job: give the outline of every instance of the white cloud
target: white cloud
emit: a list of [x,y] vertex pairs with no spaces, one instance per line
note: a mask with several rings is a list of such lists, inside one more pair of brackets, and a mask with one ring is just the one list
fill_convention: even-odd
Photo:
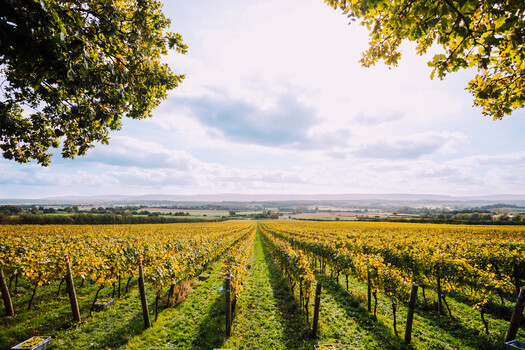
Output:
[[114,136],[111,140],[111,147],[100,146],[94,149],[89,156],[84,159],[87,161],[92,161],[98,163],[102,163],[113,166],[125,166],[147,168],[163,168],[167,167],[183,171],[188,170],[193,167],[198,166],[199,162],[187,152],[173,149],[169,149],[157,142],[148,141],[124,136]]
[[516,152],[497,154],[487,155],[489,154],[471,156],[463,160],[463,163],[469,164],[473,166],[495,167],[499,168],[502,167],[521,168],[525,167],[525,151],[520,151]]
[[353,156],[367,158],[400,159],[413,159],[439,152],[453,152],[461,145],[466,142],[466,136],[459,133],[439,133],[427,132],[404,137],[386,138],[382,138],[362,144],[351,152]]
[[23,182],[23,178],[24,172],[13,164],[6,163],[8,161],[0,162],[0,185],[2,186],[14,183],[19,183]]
[[471,108],[472,98],[464,89],[473,72],[456,72],[442,81],[429,79],[428,57],[416,57],[412,43],[403,45],[403,58],[399,66],[390,70],[381,64],[369,69],[360,66],[358,60],[367,46],[368,36],[366,30],[357,25],[347,26],[348,19],[319,0],[286,0],[224,1],[204,0],[197,10],[192,2],[166,2],[167,15],[173,17],[173,30],[181,33],[189,47],[188,55],[171,54],[167,59],[175,73],[186,73],[187,78],[153,113],[152,119],[138,121],[128,120],[121,131],[113,133],[109,146],[99,145],[85,156],[72,160],[54,159],[50,168],[44,169],[32,164],[19,165],[5,161],[0,162],[0,193],[4,196],[34,196],[75,194],[214,193],[232,192],[285,193],[403,192],[414,193],[461,194],[521,192],[525,185],[522,175],[525,162],[524,112],[496,124],[482,119],[478,110]]

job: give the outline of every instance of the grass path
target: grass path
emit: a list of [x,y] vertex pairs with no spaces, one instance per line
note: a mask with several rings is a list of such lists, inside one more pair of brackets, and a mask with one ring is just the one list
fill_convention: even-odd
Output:
[[[329,320],[334,317],[326,313],[333,308],[329,305],[334,301],[342,308],[347,311],[344,317],[353,319],[360,328],[366,330],[369,335],[388,349],[482,349],[491,350],[504,348],[502,341],[509,322],[495,318],[490,315],[485,315],[491,326],[491,332],[488,336],[484,334],[479,315],[471,306],[458,301],[451,297],[447,299],[454,316],[453,320],[447,314],[439,315],[433,310],[422,311],[425,306],[419,291],[412,336],[413,344],[409,347],[402,343],[405,328],[406,316],[406,308],[402,307],[398,309],[398,320],[397,327],[400,337],[394,336],[392,321],[392,309],[389,299],[383,295],[378,294],[378,302],[377,319],[366,311],[366,285],[350,277],[349,286],[352,296],[346,294],[343,278],[340,283],[321,274],[317,274],[316,278],[323,283],[323,291],[328,298],[322,298],[321,311],[321,319],[324,324],[322,327],[334,328]],[[356,336],[353,343],[362,345],[354,348],[372,349],[376,347],[366,341],[358,341]],[[436,298],[433,291],[427,291],[427,298],[430,303]],[[328,340],[338,341],[338,336]],[[323,304],[326,308],[323,316]],[[353,333],[349,328],[349,334]],[[345,336],[339,336],[344,340]]]
[[320,326],[319,343],[327,343],[334,344],[339,349],[405,349],[399,338],[396,338],[391,329],[378,319],[369,313],[357,299],[346,294],[345,290],[333,283],[318,275],[317,280],[323,283],[320,308]]
[[279,280],[281,276],[277,268],[268,258],[263,249],[260,234],[256,235],[254,251],[251,262],[251,267],[247,275],[243,291],[238,304],[231,335],[225,344],[224,348],[241,349],[293,349],[297,341],[287,326],[292,315],[284,313],[283,308],[289,307],[290,300],[287,299]]
[[[140,300],[136,286],[126,296],[115,300],[115,305],[101,312],[93,312],[93,316],[89,317],[86,316],[81,324],[64,330],[57,334],[52,343],[51,349],[116,349],[129,341],[133,336],[142,332],[144,325],[141,311]],[[149,301],[150,303],[154,300],[149,296]]]
[[[0,327],[0,350],[8,350],[13,345],[33,335],[49,335],[54,337],[49,350],[76,349],[182,349],[211,349],[222,346],[224,339],[224,295],[220,290],[223,282],[220,276],[220,261],[209,265],[210,278],[196,286],[186,300],[176,307],[166,309],[161,311],[157,322],[154,322],[154,303],[155,295],[146,289],[153,327],[145,331],[137,284],[133,282],[128,294],[116,299],[114,306],[101,312],[95,312],[89,317],[89,308],[98,286],[91,285],[79,289],[79,302],[82,313],[82,323],[74,324],[71,320],[71,311],[63,286],[60,298],[55,296],[57,287],[54,283],[42,289],[38,295],[32,312],[21,312],[28,299],[27,290],[16,299],[15,308],[20,311],[15,318],[1,318]],[[112,289],[107,287],[100,295],[105,296]]]
[[210,265],[210,278],[200,283],[188,297],[179,306],[167,309],[159,313],[158,319],[151,327],[132,339],[121,349],[190,349],[191,350],[221,348],[224,340],[224,325],[225,321],[224,300],[224,294],[222,290],[223,281],[220,275],[220,262],[216,262]]
[[[38,290],[32,311],[24,311],[31,292],[23,284],[20,294],[14,297],[16,317],[12,318],[2,318],[0,325],[0,350],[9,349],[13,345],[34,335],[48,335],[53,337],[51,349],[67,349],[76,348],[81,349],[112,347],[125,343],[132,333],[138,332],[141,326],[136,320],[135,314],[140,312],[140,303],[135,302],[138,298],[135,283],[128,293],[115,301],[115,306],[101,313],[94,312],[93,316],[89,317],[89,310],[97,289],[96,285],[87,285],[82,288],[77,287],[77,295],[83,323],[77,325],[73,322],[69,301],[63,285],[58,298],[56,294],[58,282],[54,282]],[[111,293],[111,287],[105,289],[98,295],[103,296]]]

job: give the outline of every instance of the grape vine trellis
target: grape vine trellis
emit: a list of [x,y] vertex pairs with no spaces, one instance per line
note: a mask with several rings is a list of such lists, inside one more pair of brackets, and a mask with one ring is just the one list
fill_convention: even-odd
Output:
[[503,296],[517,294],[525,277],[525,234],[520,228],[508,227],[477,227],[447,225],[409,224],[364,223],[268,222],[261,224],[262,231],[277,239],[284,241],[294,249],[301,250],[323,266],[329,265],[340,274],[351,275],[368,284],[375,301],[377,292],[382,293],[391,299],[394,316],[394,331],[396,306],[407,303],[412,282],[419,284],[423,290],[423,296],[426,303],[425,288],[429,287],[436,290],[438,297],[438,311],[443,313],[443,303],[450,316],[454,317],[447,303],[447,295],[452,292],[461,293],[476,302],[474,306],[479,312],[487,334],[490,328],[485,318],[486,306],[492,294],[498,295],[503,303]]

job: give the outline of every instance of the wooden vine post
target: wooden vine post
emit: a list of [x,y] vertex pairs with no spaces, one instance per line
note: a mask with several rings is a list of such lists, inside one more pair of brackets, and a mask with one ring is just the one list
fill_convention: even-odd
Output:
[[232,318],[232,311],[231,290],[231,279],[228,275],[225,280],[226,306],[226,334],[227,338],[229,336],[231,332]]
[[138,282],[140,295],[142,306],[143,315],[145,326],[145,328],[150,328],[151,326],[147,301],[145,291],[144,278],[143,267],[143,263],[142,258],[139,258],[139,275]]
[[318,330],[319,313],[320,307],[321,287],[321,282],[318,282],[316,287],[315,296],[314,312],[313,319],[313,323],[312,336],[315,340],[317,338]]
[[3,300],[5,307],[6,316],[14,316],[14,311],[8,287],[7,286],[4,274],[2,269],[0,269],[0,288],[2,295]]
[[408,306],[407,321],[406,320],[405,336],[404,340],[406,344],[410,344],[411,340],[411,336],[413,323],[413,319],[417,297],[418,285],[415,283],[413,283],[412,286],[409,302]]
[[69,296],[71,308],[73,313],[73,317],[76,322],[81,322],[81,318],[78,303],[73,279],[69,256],[66,253],[65,258],[66,266],[67,270],[66,275],[66,288]]
[[505,342],[507,342],[515,339],[519,328],[525,305],[525,287],[522,287],[519,294],[513,313],[510,323],[509,328],[506,335]]
[[371,275],[370,268],[368,268],[367,271],[367,304],[368,312],[371,313],[371,306],[372,290],[371,279]]
[[442,299],[443,298],[442,294],[441,283],[441,279],[439,275],[437,278],[437,302],[438,312],[439,314],[443,314],[443,310]]

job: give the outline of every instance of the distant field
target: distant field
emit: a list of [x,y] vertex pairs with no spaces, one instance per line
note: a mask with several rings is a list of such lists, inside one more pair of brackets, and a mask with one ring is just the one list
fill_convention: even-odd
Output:
[[[196,209],[176,209],[158,208],[153,207],[149,208],[144,208],[140,211],[146,211],[163,213],[167,213],[171,212],[175,213],[180,212],[188,213],[192,216],[197,216],[218,217],[229,216],[229,211],[225,210],[218,210]],[[236,215],[250,215],[260,213],[263,211],[235,211]]]
[[293,218],[300,219],[333,219],[337,218],[345,220],[354,220],[360,217],[377,217],[384,218],[393,216],[391,212],[363,212],[341,211],[333,211],[329,212],[319,211],[321,212],[309,213],[305,213],[295,214],[289,215]]
[[170,212],[174,213],[181,212],[188,213],[192,216],[203,216],[205,215],[209,217],[216,217],[229,216],[229,212],[225,210],[223,211],[218,210],[192,209],[178,209],[158,208],[153,207],[149,208],[144,208],[140,211],[146,211],[164,213],[170,213]]

